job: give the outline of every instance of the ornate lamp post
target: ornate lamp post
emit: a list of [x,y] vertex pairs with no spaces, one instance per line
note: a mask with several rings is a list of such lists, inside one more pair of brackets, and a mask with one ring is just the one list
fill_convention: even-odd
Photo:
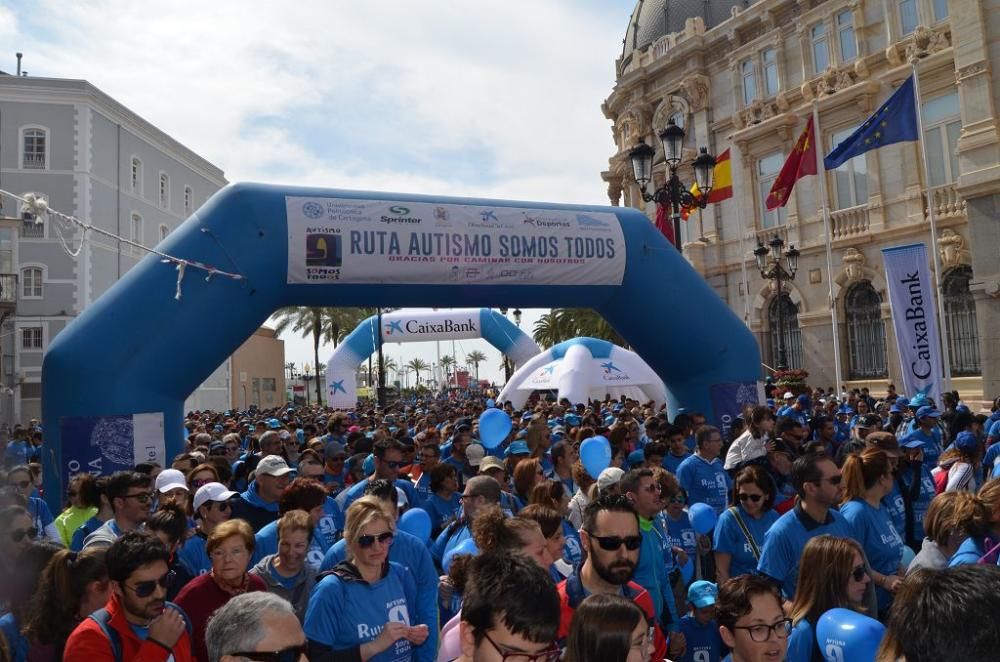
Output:
[[653,160],[655,150],[642,140],[629,153],[633,169],[633,176],[640,188],[643,200],[647,202],[653,201],[670,208],[676,247],[681,251],[680,224],[682,206],[704,208],[713,184],[714,167],[717,161],[703,146],[693,164],[697,186],[701,193],[700,198],[695,198],[677,176],[677,170],[681,161],[685,131],[671,118],[666,127],[659,135],[663,148],[663,154],[670,174],[664,185],[651,193],[647,193],[647,188],[652,180]]
[[797,271],[800,253],[793,245],[789,245],[788,251],[784,250],[785,242],[777,233],[766,246],[760,240],[757,247],[753,252],[762,278],[775,281],[778,300],[776,305],[778,318],[777,322],[778,328],[777,332],[778,344],[777,370],[787,370],[788,364],[784,333],[784,312],[781,297],[783,293],[783,281],[793,280]]

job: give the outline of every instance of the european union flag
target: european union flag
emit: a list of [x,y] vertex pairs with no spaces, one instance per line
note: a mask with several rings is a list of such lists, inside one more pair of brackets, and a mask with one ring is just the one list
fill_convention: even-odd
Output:
[[832,150],[824,159],[825,169],[830,170],[836,168],[850,159],[865,152],[898,142],[918,140],[919,136],[914,94],[914,83],[912,75],[893,93],[891,97],[852,134]]

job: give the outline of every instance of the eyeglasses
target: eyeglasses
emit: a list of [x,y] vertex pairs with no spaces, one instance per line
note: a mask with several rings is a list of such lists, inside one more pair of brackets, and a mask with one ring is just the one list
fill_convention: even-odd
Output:
[[120,498],[125,499],[136,499],[139,503],[144,504],[149,503],[155,496],[151,493],[141,493],[139,494],[132,494],[124,495]]
[[462,502],[476,498],[483,495],[469,494],[461,494],[459,497],[459,501]]
[[390,461],[382,460],[382,464],[386,466],[391,469],[398,469],[404,465],[401,461]]
[[22,541],[26,536],[29,540],[35,538],[39,532],[36,527],[30,527],[26,529],[14,529],[9,532],[10,537],[13,542],[18,543]]
[[852,570],[851,577],[855,582],[861,582],[867,574],[867,571],[864,565],[859,565]]
[[307,651],[307,645],[297,645],[274,652],[242,652],[230,653],[227,655],[238,658],[244,658],[256,662],[297,662]]
[[669,497],[669,502],[675,504],[685,504],[687,500],[686,496],[682,494],[677,494]]
[[502,657],[503,662],[556,662],[560,659],[562,652],[560,648],[553,642],[549,647],[542,651],[537,653],[528,653],[516,651],[503,650],[490,636],[487,631],[484,636]]
[[127,582],[124,585],[134,591],[137,597],[144,598],[151,596],[155,591],[157,586],[168,590],[173,583],[176,576],[175,571],[169,571],[156,580],[150,580],[136,583],[134,586],[128,586]]
[[606,551],[617,551],[623,544],[627,550],[634,551],[641,547],[642,539],[640,535],[623,537],[615,536],[599,536],[587,531],[591,538],[597,541],[600,547]]
[[792,630],[792,623],[791,619],[785,618],[771,625],[760,624],[751,626],[732,626],[734,630],[747,630],[752,641],[760,643],[768,641],[772,632],[779,639],[784,639],[788,637]]
[[738,496],[739,501],[742,502],[750,501],[754,503],[760,502],[764,497],[763,495],[759,494],[754,494],[740,493]]
[[358,539],[358,543],[361,548],[369,548],[377,541],[380,543],[387,545],[391,545],[394,538],[394,533],[390,531],[387,531],[380,534],[361,535]]
[[842,475],[838,475],[831,477],[826,477],[816,480],[810,481],[818,485],[822,484],[824,481],[828,481],[832,485],[839,485],[842,481]]

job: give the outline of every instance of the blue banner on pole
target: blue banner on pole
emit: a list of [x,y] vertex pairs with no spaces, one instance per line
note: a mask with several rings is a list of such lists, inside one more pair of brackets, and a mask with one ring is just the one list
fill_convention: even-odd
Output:
[[744,406],[760,404],[757,382],[738,382],[734,383],[713,384],[710,388],[710,396],[712,404],[715,424],[719,429],[724,440],[728,438],[734,422],[741,413]]
[[67,487],[69,479],[76,474],[85,472],[95,475],[109,475],[118,471],[133,469],[137,463],[154,462],[164,465],[165,457],[162,413],[100,417],[65,417],[60,420],[60,432],[64,441],[60,471],[63,487]]

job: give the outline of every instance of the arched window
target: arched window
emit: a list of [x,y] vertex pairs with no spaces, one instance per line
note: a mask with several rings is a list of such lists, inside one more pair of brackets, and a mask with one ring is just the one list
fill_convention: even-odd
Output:
[[131,191],[138,195],[142,195],[142,190],[143,170],[142,161],[137,157],[132,157],[130,164],[130,177]]
[[48,165],[48,131],[42,127],[26,127],[21,130],[22,138],[22,169],[46,169]]
[[944,276],[942,284],[944,311],[944,323],[947,330],[951,373],[958,376],[981,375],[981,366],[975,301],[969,289],[969,282],[972,276],[971,266],[963,265],[948,271]]
[[43,269],[36,267],[23,268],[21,273],[22,287],[22,298],[35,299],[40,299],[43,295]]
[[853,285],[848,291],[845,297],[845,313],[848,336],[849,358],[849,378],[854,379],[879,378],[887,376],[885,328],[881,313],[881,297],[869,281],[865,280]]
[[[802,368],[802,355],[801,338],[797,315],[798,310],[788,294],[784,293],[779,297],[772,298],[768,308],[768,318],[770,357],[771,365],[777,367],[779,362],[779,327],[783,336],[787,364],[786,368]],[[779,326],[779,304],[782,320]]]

